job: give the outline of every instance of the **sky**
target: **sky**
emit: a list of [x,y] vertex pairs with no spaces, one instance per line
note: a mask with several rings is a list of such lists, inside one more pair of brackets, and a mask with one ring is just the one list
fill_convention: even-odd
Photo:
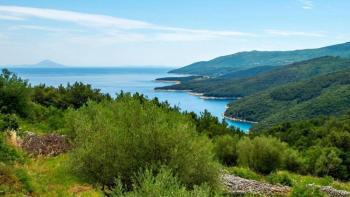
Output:
[[66,65],[83,66],[159,66],[180,67],[197,61],[208,60],[220,56],[242,51],[257,50],[286,50],[310,48],[315,48],[350,41],[350,0],[344,0],[179,0],[173,1],[157,0],[32,0],[0,0],[0,65],[32,64],[47,59]]

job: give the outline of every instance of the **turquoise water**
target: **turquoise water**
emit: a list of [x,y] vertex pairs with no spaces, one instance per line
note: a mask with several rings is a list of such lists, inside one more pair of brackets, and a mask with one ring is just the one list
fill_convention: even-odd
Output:
[[[102,89],[100,91],[114,95],[122,90],[126,92],[138,92],[143,94],[150,98],[157,97],[162,101],[167,101],[172,105],[179,106],[184,111],[193,111],[197,113],[203,112],[206,109],[214,115],[222,119],[222,114],[225,110],[225,106],[231,101],[227,100],[205,100],[189,94],[185,92],[164,92],[154,91],[154,87],[169,85],[169,83],[157,82],[154,79],[162,77],[178,76],[173,74],[168,74],[169,68],[12,68],[10,70],[18,74],[21,78],[26,79],[33,85],[43,83],[47,85],[57,86],[61,84],[74,83],[75,81],[79,81],[90,84],[95,88]],[[249,130],[251,124],[226,120],[229,125],[237,127],[245,131]]]

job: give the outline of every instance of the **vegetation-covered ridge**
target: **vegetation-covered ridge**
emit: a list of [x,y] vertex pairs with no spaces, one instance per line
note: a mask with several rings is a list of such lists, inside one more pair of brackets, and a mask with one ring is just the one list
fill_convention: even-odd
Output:
[[191,74],[207,76],[218,76],[226,74],[232,72],[246,69],[254,67],[265,66],[278,66],[290,64],[296,62],[324,56],[331,56],[350,57],[350,44],[348,41],[347,43],[339,44],[320,48],[316,49],[309,49],[289,51],[259,51],[241,52],[230,55],[219,57],[212,60],[208,61],[197,62],[187,66],[177,69],[171,71],[171,73],[187,74]]
[[[178,80],[182,83],[163,87],[156,89],[175,90],[190,90],[194,92],[203,93],[204,96],[213,97],[242,97],[257,93],[257,92],[288,83],[309,79],[313,77],[350,68],[350,59],[346,59],[337,57],[333,57],[327,56],[295,63],[289,65],[273,68],[269,67],[262,69],[255,68],[237,72],[214,78],[197,78],[193,80],[183,80],[185,81]],[[245,74],[247,73],[251,73],[251,75]]]
[[230,106],[225,113],[225,115],[259,122],[258,127],[266,127],[285,121],[304,120],[315,117],[325,115],[340,115],[344,114],[350,110],[350,69],[345,70],[320,76],[307,80],[298,82],[290,83],[265,90],[249,96],[230,104]]
[[[350,139],[349,134],[349,118],[345,116],[342,120],[334,122],[334,118],[316,123],[305,122],[305,127],[311,132],[291,132],[300,128],[299,123],[292,123],[274,127],[276,132],[266,130],[248,135],[226,125],[206,111],[199,115],[192,112],[183,112],[165,102],[160,102],[156,99],[148,99],[139,94],[120,93],[114,97],[104,94],[88,85],[80,83],[61,87],[32,86],[26,81],[9,72],[4,70],[0,78],[0,195],[19,196],[23,195],[38,196],[171,196],[225,196],[232,188],[226,189],[222,184],[223,173],[275,184],[280,184],[292,187],[279,195],[298,196],[325,196],[318,187],[308,187],[309,184],[325,185],[342,190],[350,190],[348,160]],[[43,140],[39,143],[48,147],[32,146],[31,140]],[[57,146],[57,143],[64,143],[53,154],[50,150]],[[294,139],[303,139],[301,146]],[[247,189],[243,191],[249,195],[252,191]],[[313,136],[313,131],[319,134],[317,138]],[[46,149],[41,151],[35,148]]]

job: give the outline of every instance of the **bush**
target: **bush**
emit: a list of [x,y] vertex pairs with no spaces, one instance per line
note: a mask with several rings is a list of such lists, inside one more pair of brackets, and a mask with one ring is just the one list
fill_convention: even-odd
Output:
[[17,115],[11,114],[0,114],[0,131],[13,130],[17,130],[19,127],[18,120],[16,116]]
[[210,188],[204,185],[202,186],[197,186],[192,190],[187,190],[178,179],[177,177],[172,174],[170,170],[165,169],[161,169],[159,173],[154,176],[151,170],[147,170],[143,173],[139,173],[133,180],[133,187],[131,192],[125,192],[125,189],[121,182],[122,181],[118,181],[113,191],[111,196],[126,197],[142,197],[146,196],[153,197],[161,197],[165,196],[170,197],[179,197],[177,196],[186,197],[203,197],[207,196],[207,197],[211,196]]
[[237,163],[238,155],[237,157],[236,146],[237,144],[239,139],[238,136],[227,135],[223,135],[216,138],[214,142],[215,146],[214,149],[217,156],[219,160],[222,164],[229,165],[236,165]]
[[294,187],[290,196],[293,197],[323,197],[327,197],[327,195],[321,192],[319,188],[310,186],[308,185],[299,185],[295,187]]
[[318,146],[313,146],[315,147],[312,147],[306,152],[306,156],[307,164],[309,172],[319,176],[325,176],[330,175],[335,177],[339,177],[341,175],[337,174],[340,168],[340,163],[341,165],[342,161],[339,157],[340,152],[337,148],[329,147],[325,148]]
[[151,102],[142,102],[132,97],[125,97],[112,102],[106,101],[97,104],[92,102],[76,111],[72,111],[67,115],[68,135],[74,139],[76,146],[71,156],[71,166],[79,174],[93,181],[98,182],[104,185],[113,185],[114,179],[119,178],[125,184],[130,186],[132,176],[141,169],[150,169],[157,172],[161,166],[166,166],[178,175],[180,181],[190,187],[207,183],[212,187],[216,184],[218,176],[218,171],[216,165],[213,161],[212,143],[204,136],[199,136],[195,130],[194,126],[190,124],[187,116],[184,116],[177,112],[172,112],[157,106]]
[[233,174],[242,178],[254,180],[256,180],[258,181],[262,179],[262,177],[253,171],[249,169],[241,167],[229,167],[231,168],[227,168],[228,172],[231,174]]
[[293,180],[289,177],[288,173],[284,172],[275,172],[277,173],[273,173],[268,176],[267,177],[268,182],[270,182],[272,184],[279,184],[287,186],[293,186]]
[[0,164],[1,162],[5,163],[10,164],[17,160],[18,159],[20,159],[20,155],[18,154],[16,150],[11,147],[6,143],[4,134],[0,133]]
[[23,80],[12,73],[6,69],[3,69],[0,78],[0,112],[6,114],[17,114],[21,116],[27,116],[29,110],[31,90],[28,88],[27,81]]
[[241,166],[245,166],[255,170],[260,173],[267,174],[282,167],[283,161],[283,157],[284,153],[288,146],[275,138],[269,137],[256,137],[252,140],[246,137],[239,141],[237,145],[238,161]]
[[285,169],[293,172],[304,171],[303,166],[303,162],[304,162],[302,157],[300,156],[298,151],[291,149],[287,149],[284,154],[283,157],[283,168]]

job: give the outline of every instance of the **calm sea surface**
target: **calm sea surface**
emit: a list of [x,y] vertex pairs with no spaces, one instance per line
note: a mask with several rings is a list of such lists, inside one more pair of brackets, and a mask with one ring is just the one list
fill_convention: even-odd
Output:
[[[193,111],[197,113],[203,112],[206,109],[214,115],[222,119],[222,114],[225,110],[225,106],[231,101],[227,100],[203,100],[196,96],[191,95],[185,92],[164,92],[154,91],[155,86],[156,87],[168,85],[170,84],[153,81],[157,78],[163,77],[178,76],[173,74],[168,74],[169,68],[11,68],[10,70],[14,72],[24,79],[28,79],[33,86],[42,83],[48,85],[57,86],[61,84],[74,83],[75,81],[79,81],[90,84],[95,88],[101,89],[101,91],[112,95],[112,96],[121,91],[134,93],[137,92],[144,94],[149,98],[157,97],[162,101],[167,101],[172,105],[177,105],[184,111]],[[239,128],[245,131],[249,130],[251,124],[225,120],[231,125]]]

